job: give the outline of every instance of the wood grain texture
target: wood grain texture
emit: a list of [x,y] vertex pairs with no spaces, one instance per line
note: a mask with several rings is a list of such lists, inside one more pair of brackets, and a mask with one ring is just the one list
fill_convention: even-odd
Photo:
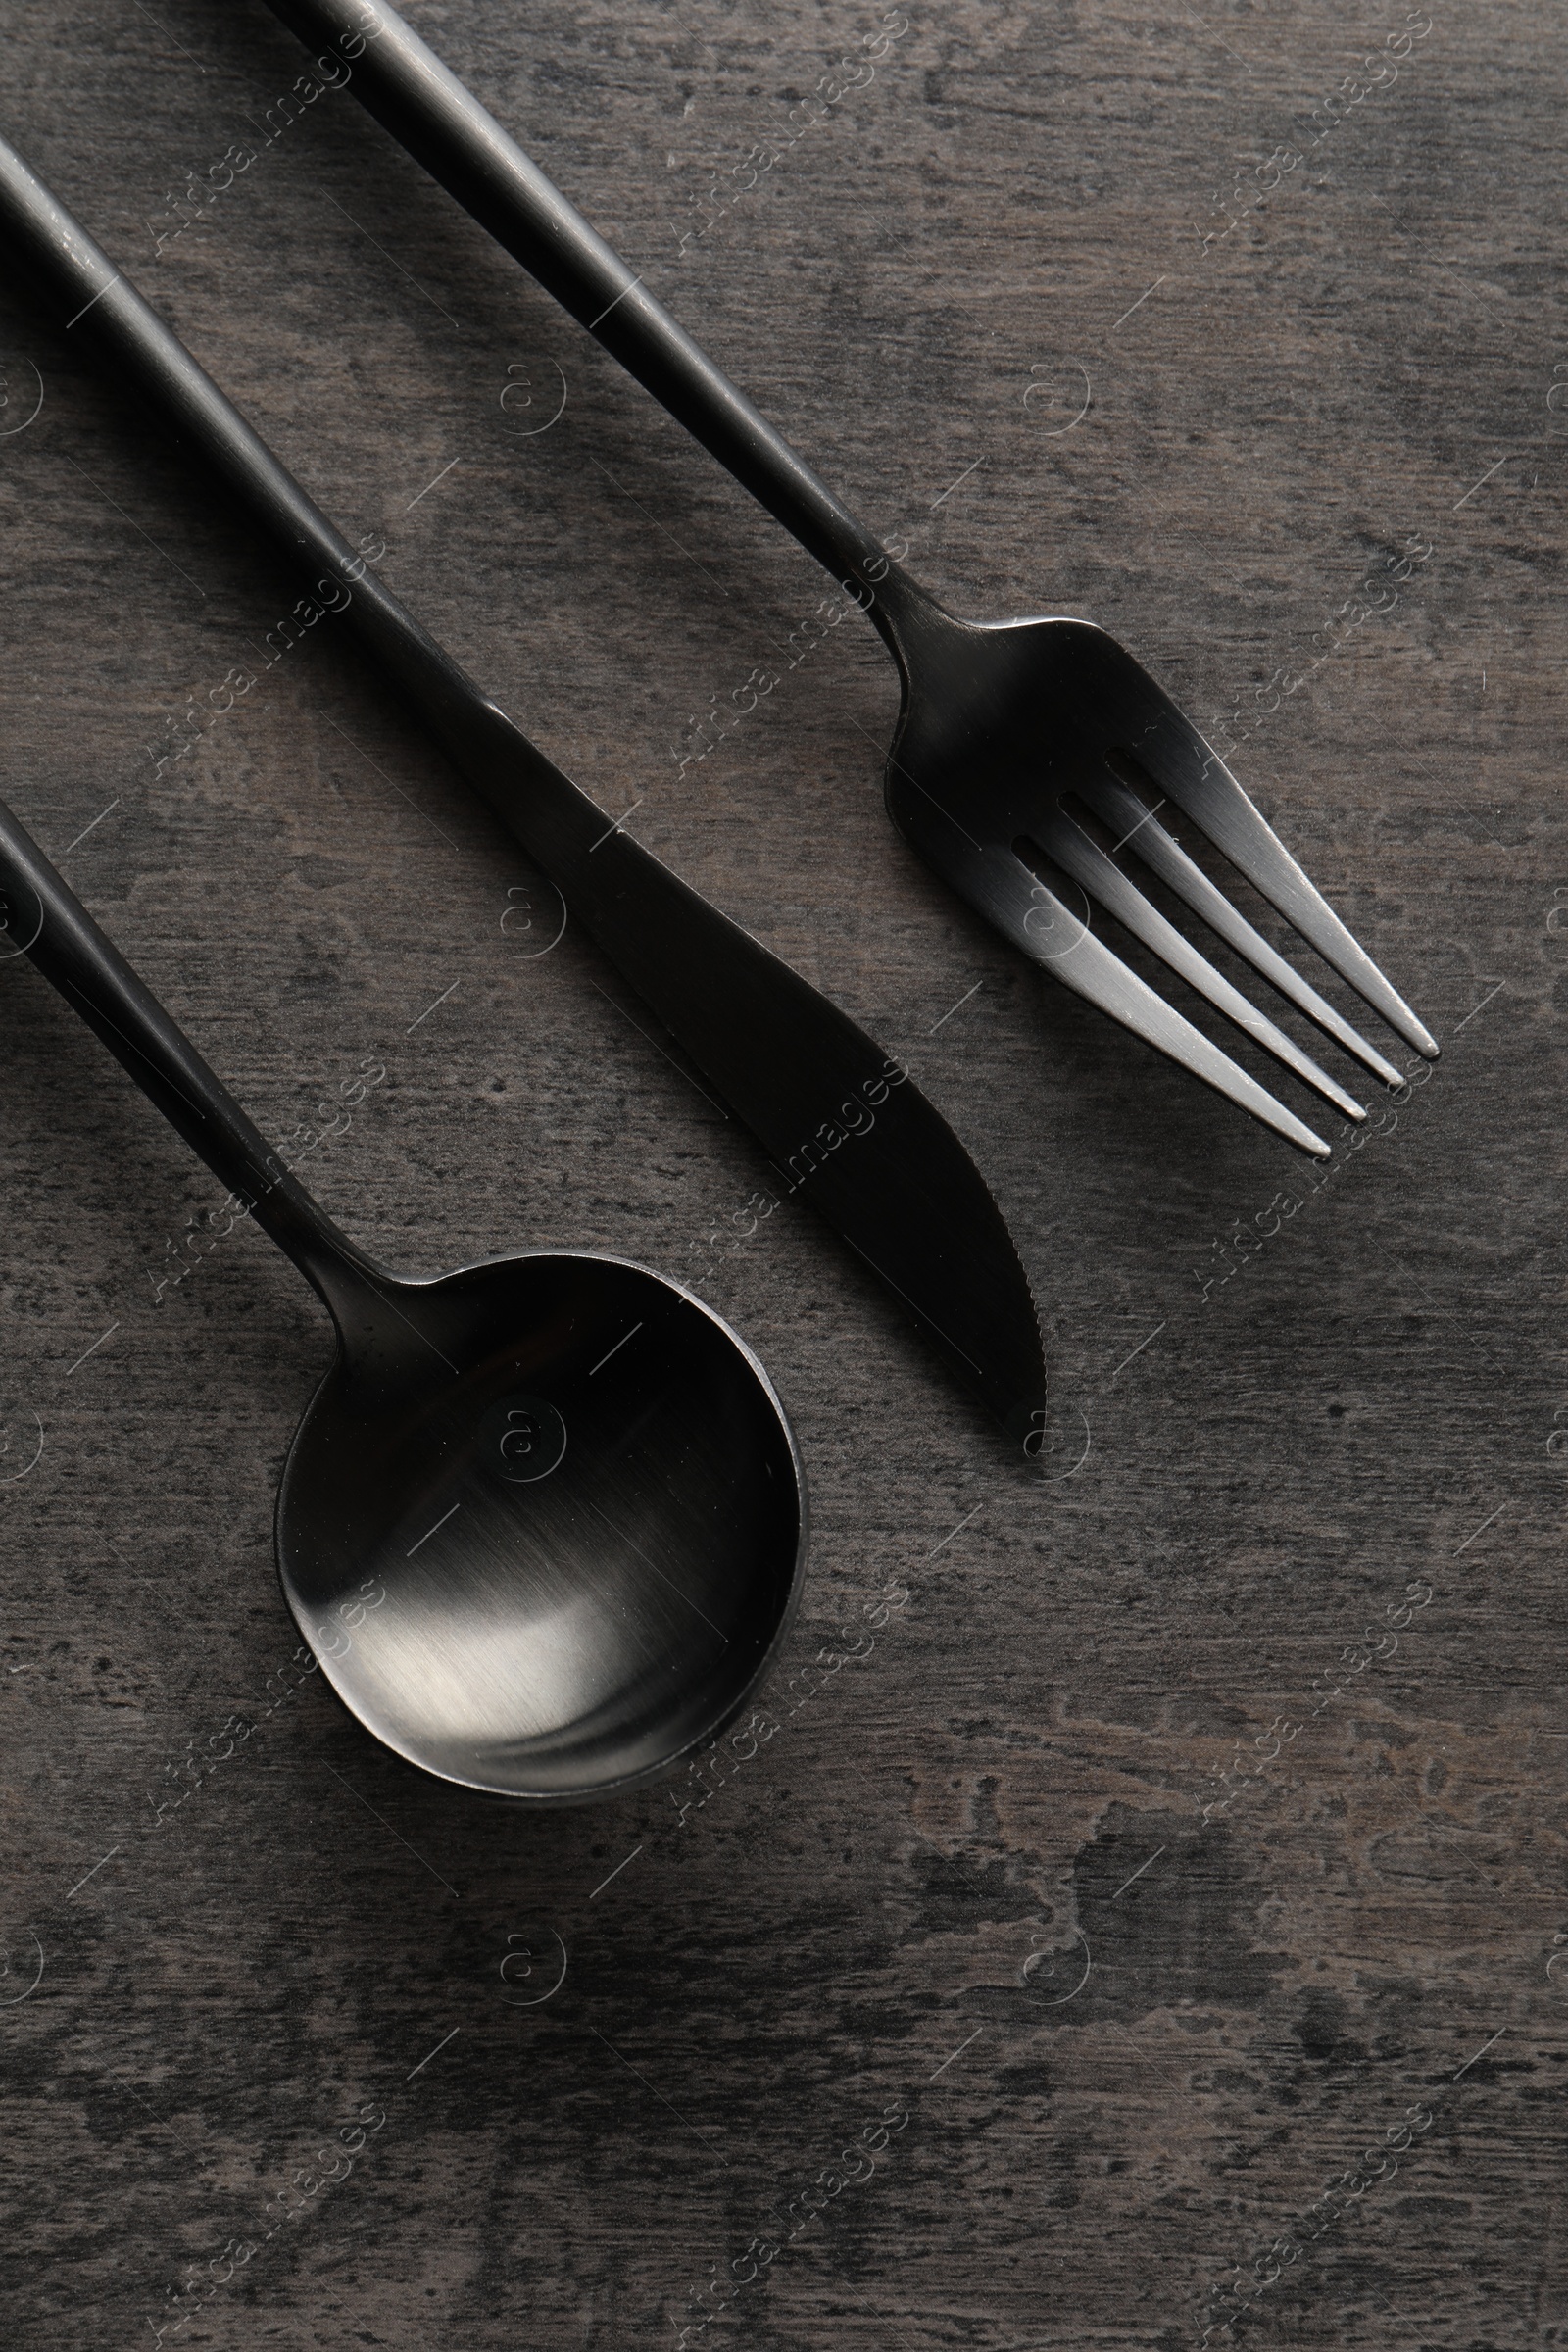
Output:
[[[4,792],[270,1134],[288,1137],[367,1062],[386,1071],[310,1180],[368,1248],[416,1271],[528,1243],[605,1246],[694,1276],[764,1357],[798,1424],[817,1526],[803,1619],[749,1753],[624,1803],[538,1820],[458,1797],[397,1766],[305,1678],[270,1561],[272,1489],[328,1335],[294,1272],[247,1229],[157,1293],[214,1188],[24,961],[0,961],[4,1083],[0,1516],[7,2340],[36,2352],[148,2344],[519,2352],[703,2344],[766,2352],[1200,2346],[1525,2347],[1568,2341],[1560,2135],[1568,1976],[1564,1861],[1562,1056],[1565,960],[1561,38],[1537,11],[1223,0],[1186,10],[913,0],[881,64],[747,194],[733,169],[886,21],[842,1],[419,5],[414,20],[778,423],[961,611],[1083,612],[1117,632],[1217,735],[1315,878],[1444,1041],[1431,1080],[1327,1178],[1026,968],[913,862],[878,808],[894,680],[870,631],[850,623],[701,760],[682,755],[824,593],[812,566],[338,91],[268,136],[302,56],[260,5],[13,0],[5,125],[350,533],[384,533],[390,584],[609,811],[772,945],[910,1061],[992,1178],[1047,1312],[1056,1412],[1042,1473],[1016,1474],[868,1279],[800,1215],[735,1236],[760,1157],[637,1030],[614,973],[573,934],[540,955],[545,895],[381,688],[323,628],[161,773],[147,747],[261,646],[297,592],[146,421],[12,290],[3,300]],[[172,243],[168,196],[247,142],[256,161]],[[1418,546],[1394,609],[1346,633],[1346,599]],[[1323,136],[1323,106],[1374,52],[1397,70]],[[811,1687],[812,1662],[850,1625],[875,1646]],[[369,2111],[352,2171],[316,2153]]]

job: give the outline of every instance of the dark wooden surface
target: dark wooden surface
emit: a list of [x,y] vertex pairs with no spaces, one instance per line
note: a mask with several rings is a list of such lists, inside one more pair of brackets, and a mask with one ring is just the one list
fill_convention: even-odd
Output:
[[[1020,1476],[858,1270],[801,1216],[718,1254],[708,1292],[765,1357],[800,1430],[817,1527],[804,1613],[755,1754],[605,1809],[526,1819],[405,1772],[309,1682],[278,1698],[297,1641],[271,1571],[270,1502],[287,1437],[328,1351],[323,1319],[288,1265],[248,1229],[156,1295],[212,1184],[24,962],[3,963],[3,1915],[7,2341],[40,2352],[133,2346],[674,2347],[717,2277],[736,2299],[687,2343],[845,2351],[1258,2345],[1533,2347],[1568,2338],[1560,2142],[1568,1977],[1564,1861],[1562,1041],[1568,862],[1562,812],[1563,55],[1550,15],[1510,7],[911,5],[879,69],[693,244],[699,198],[885,21],[849,6],[424,5],[416,20],[781,426],[960,610],[1081,612],[1118,632],[1220,739],[1315,876],[1444,1041],[1437,1073],[1327,1179],[1027,969],[912,861],[880,813],[877,760],[895,685],[870,631],[848,625],[706,760],[679,766],[690,726],[818,602],[813,568],[338,92],[312,106],[173,243],[169,195],[260,130],[301,55],[260,5],[17,0],[7,19],[5,124],[349,531],[384,533],[390,582],[611,812],[644,796],[632,828],[909,1059],[994,1182],[1045,1307],[1056,1406],[1045,1475]],[[524,1243],[600,1245],[700,1275],[760,1163],[628,1020],[615,975],[570,932],[551,954],[505,912],[519,863],[375,682],[322,630],[161,775],[146,747],[261,644],[297,591],[125,401],[14,292],[4,298],[4,791],[270,1134],[286,1137],[368,1061],[386,1075],[309,1170],[328,1207],[376,1252],[417,1271]],[[821,2215],[746,2279],[849,2146],[872,2143]],[[1398,69],[1324,136],[1320,107],[1372,50]],[[1346,634],[1345,601],[1417,546],[1396,606]],[[874,1649],[811,1687],[793,1677],[880,1609]],[[377,2115],[349,2172],[316,2151]]]

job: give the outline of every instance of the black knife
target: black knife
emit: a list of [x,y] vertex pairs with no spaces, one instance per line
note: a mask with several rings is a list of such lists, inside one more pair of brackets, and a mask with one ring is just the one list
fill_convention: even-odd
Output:
[[999,1209],[964,1148],[912,1081],[861,1028],[633,841],[533,745],[401,605],[309,497],[169,327],[15,150],[0,138],[0,225],[72,334],[88,341],[118,380],[127,380],[182,442],[210,462],[252,519],[303,565],[361,643],[410,700],[455,766],[560,889],[569,908],[765,1149],[787,1194],[810,1204],[902,1301],[923,1333],[1017,1446],[1035,1451],[1042,1432],[1046,1383],[1041,1335],[1026,1278]]

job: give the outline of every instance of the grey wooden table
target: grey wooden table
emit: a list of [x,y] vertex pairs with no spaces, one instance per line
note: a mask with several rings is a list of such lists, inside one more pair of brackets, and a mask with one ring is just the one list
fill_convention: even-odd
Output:
[[[769,1364],[800,1430],[817,1529],[802,1622],[757,1724],[678,1783],[599,1809],[526,1819],[404,1771],[307,1676],[271,1570],[270,1505],[287,1437],[329,1348],[322,1314],[257,1233],[191,1255],[215,1188],[24,961],[0,962],[4,1194],[0,1676],[6,2339],[32,2352],[144,2345],[475,2347],[937,2347],[1542,2346],[1568,2340],[1559,2135],[1568,2010],[1560,1500],[1568,1453],[1560,1126],[1568,876],[1562,802],[1563,47],[1550,18],[1508,6],[1113,6],[427,4],[415,20],[779,423],[960,610],[1086,613],[1121,635],[1212,734],[1445,1048],[1379,1135],[1316,1171],[1017,961],[913,862],[878,808],[893,678],[869,630],[852,622],[726,733],[712,722],[823,594],[812,567],[338,90],[290,108],[302,55],[260,5],[13,0],[4,123],[349,531],[384,538],[390,583],[602,804],[906,1057],[993,1179],[1044,1305],[1055,1397],[1047,1458],[1020,1474],[856,1264],[802,1215],[738,1236],[761,1161],[635,1022],[643,1017],[398,710],[326,629],[262,668],[296,585],[16,288],[1,307],[5,793],[274,1138],[357,1100],[352,1127],[306,1163],[328,1208],[375,1252],[416,1271],[525,1244],[605,1246],[697,1279]],[[184,714],[246,664],[258,687],[197,734]],[[752,189],[746,156],[792,114],[800,137]],[[1356,626],[1351,598],[1394,579],[1397,602]]]

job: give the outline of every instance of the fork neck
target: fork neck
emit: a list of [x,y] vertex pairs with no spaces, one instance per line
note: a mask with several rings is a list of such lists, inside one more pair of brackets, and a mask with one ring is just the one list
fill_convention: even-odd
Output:
[[937,634],[949,617],[932,595],[866,534],[819,483],[823,496],[845,519],[860,544],[874,550],[841,565],[840,557],[849,553],[850,541],[842,538],[830,555],[768,499],[764,501],[793,533],[836,577],[841,594],[864,612],[893,657],[906,689],[911,665],[921,642]]

